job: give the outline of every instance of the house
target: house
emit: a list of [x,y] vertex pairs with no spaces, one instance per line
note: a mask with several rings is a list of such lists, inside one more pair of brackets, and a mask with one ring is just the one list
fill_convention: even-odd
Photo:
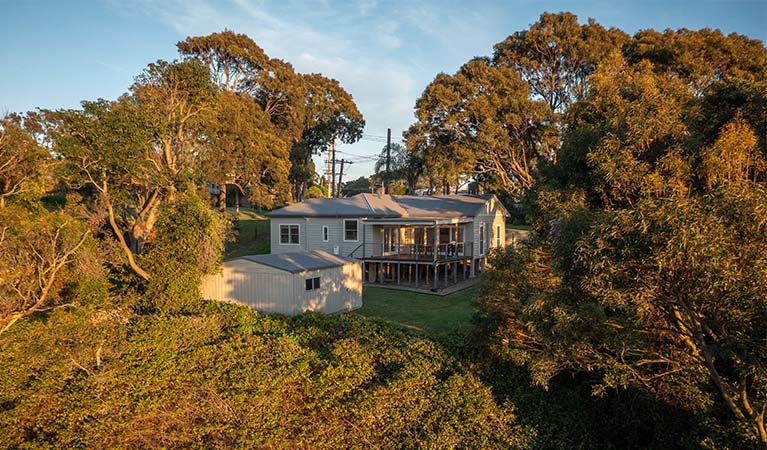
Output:
[[294,315],[309,311],[328,313],[335,313],[352,310],[362,306],[362,282],[361,263],[353,259],[340,257],[320,250],[310,252],[246,256],[225,262],[221,273],[203,277],[201,284],[201,293],[203,298],[211,300],[225,301],[249,306],[263,313],[278,313]]
[[489,249],[505,246],[505,222],[508,212],[494,195],[432,196],[398,196],[364,193],[352,197],[331,199],[311,199],[269,212],[271,231],[271,254],[280,254],[321,250],[344,257],[354,258],[362,262],[364,282],[405,284],[417,288],[437,289],[471,277],[484,270]]

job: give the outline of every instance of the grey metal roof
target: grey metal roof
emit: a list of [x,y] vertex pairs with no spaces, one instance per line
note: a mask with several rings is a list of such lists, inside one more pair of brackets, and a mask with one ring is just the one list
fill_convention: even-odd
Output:
[[478,214],[483,207],[494,195],[473,196],[443,195],[439,196],[393,196],[394,200],[404,208],[406,212],[406,217],[456,217],[465,216],[472,217]]
[[310,199],[302,202],[293,204],[268,213],[267,216],[274,217],[398,217],[405,211],[395,203],[389,200],[374,198],[369,194],[359,194],[353,197],[328,199],[322,198]]
[[478,214],[487,202],[496,197],[491,194],[475,196],[456,195],[422,196],[398,196],[362,193],[352,197],[332,199],[310,199],[303,202],[290,205],[268,213],[269,217],[356,217],[379,218],[434,218],[457,217],[461,216],[472,217]]
[[334,255],[324,251],[318,250],[308,252],[304,252],[277,254],[269,254],[245,256],[240,258],[292,273],[297,273],[312,270],[342,266],[343,265],[357,262],[355,260]]

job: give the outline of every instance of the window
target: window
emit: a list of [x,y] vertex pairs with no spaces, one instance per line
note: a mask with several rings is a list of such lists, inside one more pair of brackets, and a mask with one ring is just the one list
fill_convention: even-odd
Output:
[[480,223],[479,230],[479,255],[482,256],[485,254],[485,223]]
[[501,225],[496,225],[496,247],[500,248],[502,246],[501,229]]
[[313,277],[315,278],[311,278],[305,279],[305,290],[307,291],[312,290],[316,290],[320,288],[320,278],[318,277]]
[[359,222],[355,218],[350,220],[344,220],[344,241],[358,241],[358,226]]
[[298,224],[280,224],[280,245],[299,245],[299,241],[300,229]]
[[323,242],[328,242],[329,240],[329,227],[327,226],[323,226],[322,229],[322,238]]

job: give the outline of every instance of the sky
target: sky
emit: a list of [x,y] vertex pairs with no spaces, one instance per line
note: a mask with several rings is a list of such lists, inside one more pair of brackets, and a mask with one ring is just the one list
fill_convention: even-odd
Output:
[[[339,156],[354,162],[345,168],[344,181],[373,173],[372,155],[379,154],[387,128],[391,128],[393,142],[401,139],[402,133],[414,120],[413,107],[425,87],[439,71],[451,74],[472,57],[491,55],[494,44],[536,22],[541,13],[567,11],[577,14],[581,23],[592,17],[605,27],[617,27],[630,34],[643,29],[718,28],[727,34],[734,32],[767,42],[767,0],[708,0],[686,1],[664,0],[593,0],[571,1],[518,0],[501,1],[373,0],[346,1],[320,0],[82,0],[0,0],[0,114],[44,108],[77,108],[81,100],[114,99],[127,90],[136,75],[149,63],[159,59],[172,60],[178,57],[175,44],[189,36],[205,35],[226,29],[249,35],[269,56],[289,61],[300,73],[319,73],[337,79],[352,96],[366,120],[363,140],[351,145],[339,145]],[[323,169],[324,156],[314,158],[319,170]]]

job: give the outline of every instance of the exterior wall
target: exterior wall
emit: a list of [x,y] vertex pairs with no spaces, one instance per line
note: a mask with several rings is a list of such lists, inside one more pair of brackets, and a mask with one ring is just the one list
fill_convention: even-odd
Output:
[[[308,311],[320,312],[330,314],[353,310],[362,306],[362,264],[357,262],[338,267],[311,271],[295,274],[294,283],[294,291],[296,295],[296,314]],[[320,289],[306,291],[305,286],[305,280],[320,276]]]
[[[294,315],[309,311],[321,312],[329,314],[352,310],[362,306],[362,274],[361,263],[351,263],[343,266],[304,272],[294,274],[246,260],[236,260],[225,263],[222,273],[203,277],[201,285],[201,294],[204,299],[223,301],[248,306],[263,313],[277,313]],[[320,289],[306,291],[305,286],[305,279],[320,277]]]
[[[304,218],[272,218],[270,221],[270,253],[275,254],[301,252],[313,250],[312,248],[307,248],[307,220]],[[299,224],[299,245],[280,244],[280,231],[279,224]]]
[[[496,248],[496,244],[497,226],[500,226],[501,246],[505,248],[505,218],[503,214],[503,210],[496,204],[492,209],[488,208],[485,212],[476,216],[473,223],[470,227],[474,242],[473,258],[485,258],[491,249]],[[480,255],[480,249],[479,245],[480,237],[480,223],[484,223],[486,230],[486,238],[484,255]]]
[[222,301],[248,306],[264,313],[272,313],[293,314],[295,309],[294,300],[294,276],[290,273],[244,260],[226,261],[221,273],[203,277],[201,284],[201,294],[203,298],[211,300]]
[[[373,235],[372,226],[363,223],[364,218],[345,218],[358,220],[358,241],[344,241],[344,218],[271,218],[270,222],[271,236],[271,253],[274,254],[321,250],[334,254],[334,246],[339,248],[338,256],[347,257],[361,245],[366,238],[368,243]],[[300,230],[299,245],[290,245],[280,244],[279,224],[300,224]],[[322,231],[324,225],[328,227],[329,241],[324,243]],[[361,248],[357,253],[361,254]]]

